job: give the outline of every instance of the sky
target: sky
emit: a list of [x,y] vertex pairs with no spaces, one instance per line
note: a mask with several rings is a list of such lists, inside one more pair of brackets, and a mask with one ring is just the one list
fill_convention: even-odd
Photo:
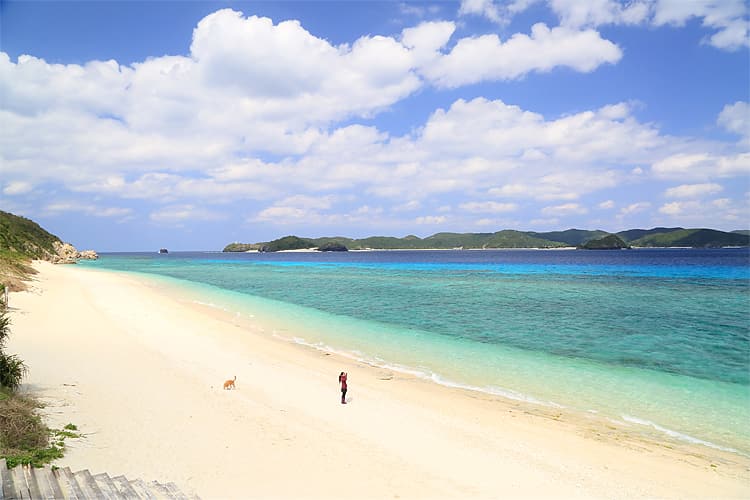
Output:
[[220,1],[0,1],[0,209],[30,218],[65,241],[98,251],[219,250],[229,243],[267,241],[283,236],[428,236],[437,232],[547,231],[574,228],[614,231],[662,226],[750,229],[750,65],[747,4],[742,0],[541,0],[224,2]]

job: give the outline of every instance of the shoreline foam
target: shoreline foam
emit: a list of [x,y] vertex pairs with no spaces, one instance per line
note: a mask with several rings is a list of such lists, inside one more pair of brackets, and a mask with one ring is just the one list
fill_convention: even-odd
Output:
[[[366,357],[361,354],[353,354],[337,350],[329,346],[318,343],[314,344],[297,337],[290,339],[277,335],[273,336],[287,342],[291,342],[323,352],[345,357],[372,367],[395,371],[403,374],[430,381],[444,387],[479,393],[489,396],[498,396],[504,399],[542,407],[563,409],[567,411],[576,411],[553,401],[544,401],[529,395],[505,388],[492,386],[479,386],[453,381],[433,372],[428,372],[414,368],[372,359]],[[623,414],[620,415],[621,421],[609,418],[611,422],[620,425],[635,424],[647,429],[654,429],[665,438],[671,438],[684,443],[704,446],[725,452],[737,454],[750,459],[750,455],[733,448],[724,446],[674,430],[668,428],[648,420]],[[220,306],[205,304],[210,307],[216,307],[228,313],[229,310]],[[586,410],[591,413],[598,414],[598,410]]]
[[[477,379],[467,379],[461,374],[442,371],[440,361],[437,365],[413,364],[393,357],[393,352],[383,355],[372,355],[382,349],[368,345],[361,345],[353,349],[342,349],[342,341],[349,342],[349,338],[323,339],[315,331],[348,331],[351,325],[339,323],[321,324],[320,319],[314,319],[315,326],[311,327],[303,317],[307,308],[267,298],[253,297],[261,304],[253,303],[250,307],[261,308],[257,317],[242,311],[247,310],[248,304],[238,302],[234,294],[243,300],[251,297],[242,293],[221,288],[206,283],[190,281],[169,276],[131,271],[120,271],[139,279],[152,283],[155,290],[169,289],[171,293],[185,301],[216,309],[231,316],[226,317],[234,323],[250,318],[250,323],[263,323],[273,336],[331,354],[336,354],[374,367],[394,370],[447,387],[482,393],[531,404],[555,408],[562,408],[575,413],[598,413],[631,429],[634,422],[625,423],[625,415],[635,410],[621,400],[614,404],[606,401],[606,406],[601,406],[602,401],[591,400],[582,405],[579,400],[559,399],[560,393],[545,388],[539,394],[539,388],[529,387],[520,390],[503,386],[501,381],[489,381]],[[732,427],[724,428],[716,422],[701,420],[710,423],[712,429],[723,429],[727,431],[717,435],[701,423],[698,428],[680,427],[679,415],[671,415],[665,419],[661,414],[651,412],[643,414],[633,413],[640,421],[649,423],[639,425],[640,433],[650,440],[660,441],[665,439],[681,443],[698,444],[748,457],[744,435],[733,438],[731,434],[727,434]],[[273,307],[273,315],[294,317],[293,325],[271,321],[265,307]],[[288,333],[296,331],[310,335],[312,340]],[[196,298],[208,291],[207,299]],[[283,309],[278,309],[277,304],[283,304]],[[546,369],[544,365],[535,368]],[[108,273],[107,269],[98,269]],[[418,351],[417,346],[410,347]]]
[[[562,410],[545,411],[495,396],[441,386],[430,381],[273,338],[250,318],[237,318],[212,306],[190,305],[125,274],[35,264],[41,272],[33,292],[14,294],[10,304],[15,308],[10,349],[28,361],[32,371],[25,387],[55,404],[49,416],[59,424],[76,423],[88,437],[74,445],[59,465],[174,481],[206,497],[240,497],[245,496],[318,498],[383,497],[466,497],[529,496],[626,497],[742,496],[747,493],[748,460],[718,451],[709,455],[702,446],[676,445],[670,448],[603,425],[600,420],[580,421]],[[342,369],[350,372],[352,401],[346,408],[336,404],[336,376]],[[219,383],[237,373],[238,391],[222,391]]]
[[[226,319],[236,324],[248,319],[253,323],[263,323],[272,336],[286,342],[293,342],[319,351],[337,355],[377,368],[393,370],[447,387],[469,391],[548,408],[560,408],[572,413],[596,413],[633,431],[632,425],[637,423],[639,431],[645,438],[655,441],[666,440],[684,444],[696,444],[749,457],[749,453],[738,450],[734,445],[743,450],[742,443],[735,444],[721,441],[714,442],[708,437],[687,429],[672,428],[656,415],[645,416],[634,414],[637,421],[629,420],[626,412],[633,411],[628,406],[608,407],[607,411],[603,411],[603,407],[581,405],[574,401],[557,401],[535,395],[533,391],[520,391],[492,383],[462,380],[441,372],[438,367],[405,364],[378,356],[369,355],[361,350],[348,350],[334,347],[325,341],[311,341],[296,335],[292,336],[278,333],[276,329],[287,332],[299,327],[270,322],[267,313],[257,315],[241,312],[247,305],[236,303],[235,298],[230,302],[222,303],[223,296],[213,297],[218,303],[204,301],[194,297],[205,291],[204,287],[222,294],[229,292],[247,298],[244,294],[219,288],[207,283],[189,281],[159,274],[152,274],[133,271],[118,271],[150,283],[153,288],[162,290],[166,287],[170,292],[184,301],[217,310],[227,315]],[[263,302],[262,308],[278,303],[290,306],[272,299],[254,297]],[[340,324],[325,327],[325,330],[346,328]],[[302,326],[299,331],[313,333],[309,326]],[[372,352],[367,346],[363,346],[364,351]],[[307,308],[291,304],[292,308]],[[291,314],[299,321],[296,311]],[[99,271],[111,272],[107,269],[95,269]],[[245,321],[245,327],[253,327]],[[285,311],[274,311],[278,314]]]

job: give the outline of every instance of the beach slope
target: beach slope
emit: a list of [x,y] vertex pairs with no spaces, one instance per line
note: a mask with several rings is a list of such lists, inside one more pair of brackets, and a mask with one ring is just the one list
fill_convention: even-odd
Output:
[[[507,497],[626,498],[655,497],[670,498],[747,497],[750,492],[747,459],[698,447],[643,441],[615,427],[478,393],[444,387],[406,374],[390,371],[273,338],[266,325],[240,323],[230,314],[191,302],[138,276],[40,263],[34,265],[40,272],[29,291],[11,294],[12,335],[7,349],[25,359],[31,370],[23,388],[44,400],[50,425],[60,427],[71,421],[86,435],[81,440],[69,440],[69,451],[57,465],[170,482],[206,498],[487,498]],[[341,370],[349,373],[349,404],[340,405],[337,379]],[[237,376],[236,390],[222,390],[224,380]]]

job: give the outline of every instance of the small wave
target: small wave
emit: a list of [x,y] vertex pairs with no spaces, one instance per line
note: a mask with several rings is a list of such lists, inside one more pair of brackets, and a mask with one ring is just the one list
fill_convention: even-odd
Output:
[[321,342],[311,343],[300,337],[288,338],[274,333],[275,337],[319,350],[325,352],[338,355],[378,368],[390,370],[428,380],[443,386],[498,396],[508,399],[547,407],[564,408],[564,406],[551,401],[544,401],[522,393],[499,387],[492,386],[482,387],[456,382],[431,371],[390,363],[378,358],[368,358],[358,351],[343,351],[335,349]]
[[242,317],[255,318],[255,315],[250,313],[244,313],[212,302],[208,302],[197,300],[192,300],[192,303],[208,307],[230,313],[234,313],[234,317]]
[[702,445],[723,451],[735,453],[740,453],[739,450],[732,448],[719,445],[672,430],[661,426],[651,421],[627,415],[622,415],[622,419],[628,422],[640,425],[651,427],[658,431],[676,439],[694,444]]
[[205,306],[221,310],[226,312],[230,312],[230,309],[227,308],[223,306],[210,302],[206,302],[198,300],[193,300],[192,302],[196,304]]
[[511,390],[493,386],[483,387],[476,386],[454,382],[450,380],[445,379],[435,373],[431,374],[430,379],[439,384],[450,387],[479,392],[500,396],[509,399],[543,406],[559,408],[564,408],[564,406],[554,402],[540,400],[531,396]]

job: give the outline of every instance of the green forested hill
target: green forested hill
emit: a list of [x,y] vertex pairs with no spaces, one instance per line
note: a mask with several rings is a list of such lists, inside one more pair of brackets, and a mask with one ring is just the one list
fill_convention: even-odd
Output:
[[599,230],[591,230],[569,229],[570,230],[538,233],[532,232],[526,233],[538,238],[565,243],[570,246],[577,246],[591,240],[603,237],[609,234],[607,232]]
[[0,289],[6,288],[12,291],[25,289],[24,281],[36,272],[30,265],[31,259],[46,259],[56,253],[53,244],[61,242],[56,236],[49,233],[33,221],[4,211],[0,211]]
[[[228,252],[264,250],[271,251],[321,247],[326,244],[340,244],[350,250],[371,249],[452,249],[555,248],[567,246],[581,246],[590,241],[607,237],[610,233],[599,230],[570,229],[565,231],[545,232],[527,232],[512,230],[504,230],[491,233],[458,233],[442,232],[423,238],[411,235],[402,238],[385,236],[375,236],[359,239],[343,237],[300,238],[295,236],[289,236],[272,241],[249,244],[235,243],[229,245],[223,250]],[[741,232],[731,233],[708,229],[658,228],[649,229],[632,229],[615,234],[632,247],[701,247],[750,246],[750,236]]]
[[657,227],[649,230],[643,229],[634,229],[623,231],[616,233],[622,239],[627,242],[635,241],[636,240],[650,235],[664,233],[668,233],[685,229],[681,227],[668,228],[662,227]]
[[289,250],[295,250],[312,248],[318,246],[314,241],[308,239],[300,238],[296,236],[285,236],[285,237],[260,245],[260,251],[271,252]]
[[485,248],[557,248],[566,246],[566,243],[557,241],[535,237],[528,233],[510,230],[495,232]]
[[609,250],[626,249],[630,248],[626,242],[620,237],[615,234],[607,234],[606,236],[587,241],[578,248],[590,250]]
[[30,220],[4,211],[0,211],[0,251],[19,254],[31,258],[42,258],[55,253],[53,242],[60,242],[59,238],[43,229],[36,223]]
[[736,246],[746,246],[750,245],[750,236],[736,233],[730,233],[709,229],[679,229],[679,230],[662,233],[650,234],[630,242],[631,246],[646,247],[713,247]]

